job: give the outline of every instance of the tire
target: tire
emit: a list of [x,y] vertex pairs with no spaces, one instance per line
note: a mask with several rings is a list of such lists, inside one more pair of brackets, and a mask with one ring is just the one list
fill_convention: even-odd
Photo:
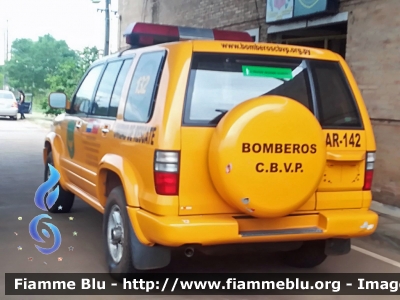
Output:
[[[60,184],[58,184],[59,188],[59,195],[57,200],[54,205],[50,208],[49,208],[46,203],[46,206],[49,212],[54,213],[69,213],[73,206],[75,198],[75,195],[72,193],[63,189]],[[49,173],[49,169],[48,164],[52,165],[54,168],[53,157],[52,159],[52,154],[50,151],[47,158],[47,162],[45,167],[44,180],[46,181],[48,178]],[[60,210],[58,209],[61,205],[62,209]]]
[[297,268],[313,268],[320,265],[326,260],[327,256],[325,253],[325,240],[320,240],[316,241],[307,241],[298,249],[284,253],[283,258],[284,263],[289,266]]
[[16,121],[17,121],[17,117],[11,116],[10,115],[10,119]]
[[[129,217],[126,210],[126,201],[124,192],[122,187],[118,186],[113,189],[108,196],[103,219],[103,238],[107,264],[109,273],[115,280],[120,281],[129,273],[141,273],[137,270],[133,267],[132,253],[130,243],[131,245],[130,227],[131,225]],[[111,249],[115,247],[111,243],[113,227],[116,230],[120,230],[118,234],[115,237],[114,243],[119,243],[115,246],[120,250],[119,257],[116,255],[113,256]],[[119,217],[113,218],[111,214],[119,215]]]

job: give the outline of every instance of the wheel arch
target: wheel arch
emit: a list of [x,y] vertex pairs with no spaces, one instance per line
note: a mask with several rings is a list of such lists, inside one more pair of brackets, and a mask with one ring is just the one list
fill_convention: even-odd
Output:
[[122,157],[114,154],[106,154],[100,162],[97,182],[98,190],[98,199],[101,205],[105,207],[108,196],[112,189],[117,186],[121,185],[125,193],[126,204],[131,207],[140,207],[139,194],[139,187],[140,185],[138,181],[139,178],[133,167]]
[[43,151],[43,161],[44,165],[46,165],[49,154],[52,153],[53,163],[55,168],[57,169],[61,176],[59,182],[64,189],[66,189],[66,184],[65,177],[61,169],[60,162],[63,147],[61,146],[63,145],[61,140],[58,135],[54,132],[50,132],[46,137],[45,139]]
[[55,137],[55,133],[52,132],[48,134],[45,139],[43,151],[43,163],[45,164],[47,163],[47,159],[50,152],[52,152],[53,148],[53,145]]

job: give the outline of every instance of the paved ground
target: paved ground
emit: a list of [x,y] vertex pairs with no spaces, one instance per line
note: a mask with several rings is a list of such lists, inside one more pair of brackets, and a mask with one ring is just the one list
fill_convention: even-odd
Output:
[[[56,215],[52,222],[62,230],[63,238],[62,247],[53,255],[45,256],[38,253],[28,232],[28,225],[32,218],[42,212],[32,203],[36,189],[43,181],[42,149],[44,136],[48,131],[46,121],[33,121],[29,119],[17,122],[0,119],[0,135],[1,153],[0,168],[2,175],[0,183],[0,214],[2,218],[0,225],[0,273],[2,277],[0,285],[0,299],[45,299],[52,299],[56,297],[32,296],[4,296],[4,273],[43,273],[50,272],[85,273],[105,272],[105,266],[101,244],[101,228],[102,216],[79,199],[70,215]],[[347,256],[330,258],[322,265],[312,272],[322,272],[398,273],[400,269],[399,219],[382,215],[377,233],[371,237],[354,241],[354,249]],[[225,272],[292,272],[296,271],[280,264],[274,255],[225,257],[224,258],[195,256],[190,260],[177,253],[169,271],[174,272]],[[376,296],[272,296],[267,299],[305,299],[309,300],[326,299],[376,299]],[[266,299],[266,296],[246,297],[242,296],[200,297],[192,297],[174,296],[167,299]],[[111,297],[77,296],[57,296],[58,300],[71,299],[111,299]],[[112,297],[117,300],[132,299],[132,296],[126,297]],[[68,251],[68,246],[74,246],[74,251]],[[69,221],[69,216],[75,217],[73,221]],[[78,236],[73,236],[74,231],[78,232]],[[58,257],[63,257],[62,261],[58,262]],[[147,299],[157,299],[148,295]],[[18,251],[19,245],[23,250]],[[29,261],[30,256],[33,260]]]

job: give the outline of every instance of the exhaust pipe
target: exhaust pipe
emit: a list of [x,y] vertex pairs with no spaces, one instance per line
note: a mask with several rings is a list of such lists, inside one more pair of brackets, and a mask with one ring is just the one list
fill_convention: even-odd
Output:
[[191,258],[194,254],[194,249],[191,247],[189,247],[185,249],[184,253],[186,257]]

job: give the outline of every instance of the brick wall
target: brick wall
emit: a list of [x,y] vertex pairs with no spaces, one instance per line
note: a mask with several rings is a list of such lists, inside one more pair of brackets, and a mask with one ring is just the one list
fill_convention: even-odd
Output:
[[[397,30],[400,25],[400,0],[341,0],[341,11],[349,11],[349,16],[346,58],[353,72],[361,90],[372,119],[391,119],[400,120],[400,73],[399,69],[400,57],[398,46],[400,45],[400,30]],[[130,23],[136,21],[144,21],[165,24],[239,30],[245,30],[260,27],[260,41],[266,41],[267,29],[265,22],[266,0],[120,0],[121,26],[123,30]],[[375,200],[400,206],[400,140],[400,123],[376,121],[373,123],[378,149],[375,176],[373,190]],[[125,45],[122,39],[121,46]]]
[[346,59],[352,70],[361,90],[369,112],[372,119],[383,119],[372,121],[374,128],[377,145],[377,159],[373,190],[374,194],[374,199],[386,203],[400,206],[400,151],[400,123],[384,121],[385,120],[400,120],[400,53],[399,49],[400,39],[400,0],[342,0],[342,10],[350,12],[349,16]]
[[[260,27],[260,40],[266,40],[266,26],[265,22],[266,10],[266,0],[260,0],[166,0],[119,0],[120,13],[122,16],[121,26],[123,31],[129,23],[137,21],[143,21],[163,24],[210,28],[217,28],[237,30],[245,30]],[[121,39],[120,47],[125,47],[125,41]]]

